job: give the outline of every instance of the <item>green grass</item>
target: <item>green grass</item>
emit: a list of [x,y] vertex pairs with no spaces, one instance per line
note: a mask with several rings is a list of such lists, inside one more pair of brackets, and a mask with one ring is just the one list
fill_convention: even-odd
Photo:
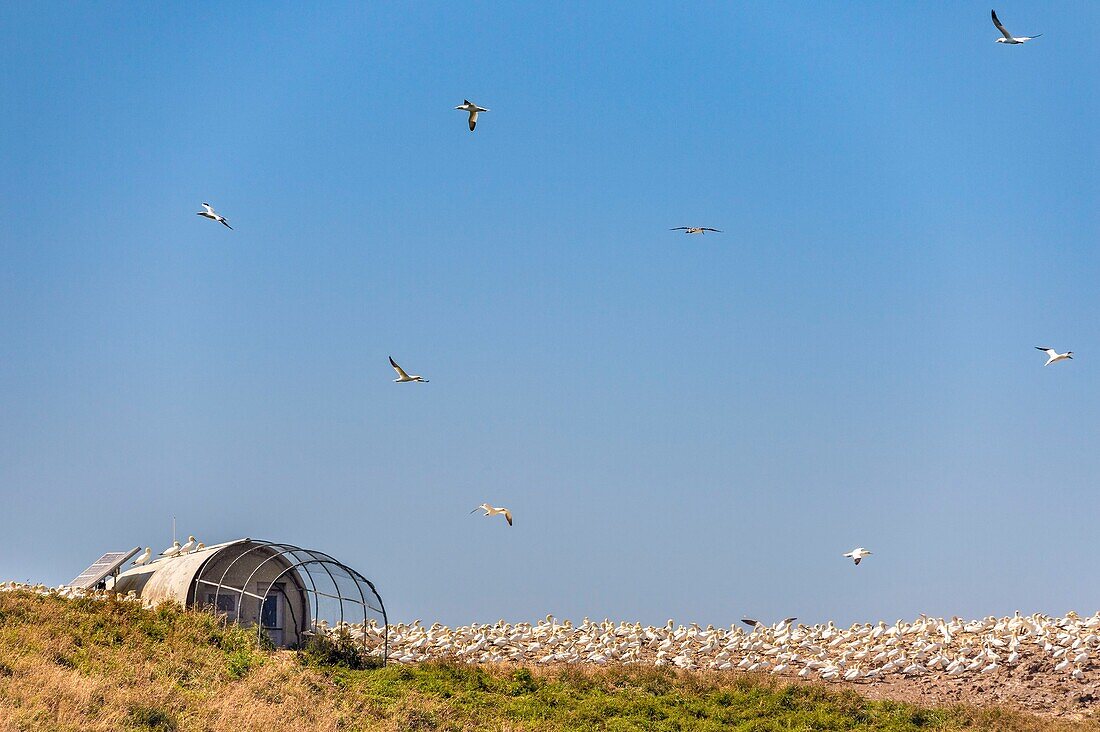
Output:
[[253,631],[225,624],[212,615],[166,606],[150,611],[130,603],[65,600],[22,593],[0,593],[0,731],[135,730],[178,732],[253,729],[336,730],[615,730],[727,730],[760,732],[776,730],[911,730],[1015,732],[1072,729],[1100,730],[1096,723],[1062,724],[1001,709],[928,709],[902,703],[869,700],[850,690],[820,685],[781,682],[769,677],[736,673],[686,672],[646,667],[552,667],[478,666],[441,662],[375,668],[345,643],[314,642],[299,654],[262,647]]

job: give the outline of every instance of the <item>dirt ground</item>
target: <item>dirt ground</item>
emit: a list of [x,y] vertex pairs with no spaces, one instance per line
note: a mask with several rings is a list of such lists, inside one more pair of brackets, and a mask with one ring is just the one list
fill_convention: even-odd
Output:
[[[1083,680],[1075,680],[1064,671],[1054,671],[1049,658],[1041,659],[1038,654],[1022,655],[1020,662],[1010,669],[1001,669],[988,675],[960,677],[949,677],[943,673],[909,677],[892,674],[881,680],[852,682],[809,680],[813,683],[826,683],[830,686],[846,686],[869,698],[911,702],[923,706],[949,706],[957,703],[975,706],[1007,706],[1041,716],[1075,720],[1091,716],[1100,716],[1100,669],[1090,663]],[[783,675],[787,680],[802,681],[796,674]]]

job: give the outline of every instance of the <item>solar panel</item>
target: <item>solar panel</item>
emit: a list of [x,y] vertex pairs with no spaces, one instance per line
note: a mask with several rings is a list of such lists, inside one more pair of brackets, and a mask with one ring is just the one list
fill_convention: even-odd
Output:
[[139,552],[142,548],[138,547],[129,551],[119,552],[108,552],[103,555],[67,585],[74,588],[88,588],[94,586],[117,569],[124,563]]

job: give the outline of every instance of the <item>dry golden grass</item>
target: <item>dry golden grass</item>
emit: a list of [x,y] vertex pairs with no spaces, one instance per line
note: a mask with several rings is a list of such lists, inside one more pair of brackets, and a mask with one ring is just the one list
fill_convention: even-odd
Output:
[[1013,732],[1051,732],[1073,729],[1100,730],[1096,723],[1059,723],[1002,710],[922,709],[911,705],[867,700],[853,692],[741,674],[680,672],[640,667],[598,669],[578,666],[533,668],[435,663],[371,670],[309,665],[298,654],[260,649],[253,632],[220,623],[214,616],[166,607],[151,612],[129,603],[66,600],[23,593],[0,593],[0,732],[96,731],[143,730],[214,732],[245,729],[308,730],[681,730],[981,730]]

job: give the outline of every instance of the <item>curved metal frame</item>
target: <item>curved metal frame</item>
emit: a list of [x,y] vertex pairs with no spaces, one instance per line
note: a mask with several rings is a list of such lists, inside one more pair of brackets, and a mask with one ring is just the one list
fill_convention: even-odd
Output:
[[[388,617],[381,597],[373,583],[360,573],[326,553],[282,543],[245,539],[245,549],[230,561],[216,584],[214,603],[215,609],[222,590],[236,593],[238,600],[235,621],[240,621],[245,597],[253,597],[258,601],[257,635],[262,638],[264,631],[262,620],[263,603],[278,581],[291,572],[305,577],[310,586],[302,586],[302,593],[313,593],[313,617],[316,622],[320,613],[320,596],[326,596],[339,602],[340,624],[344,624],[344,602],[358,603],[363,609],[364,635],[369,621],[368,611],[380,612],[383,622],[383,665],[388,661]],[[243,558],[261,550],[272,551],[251,571],[241,588],[226,584],[226,578],[233,567]],[[262,567],[272,560],[283,560],[288,565],[268,584],[266,592],[258,594],[247,591],[253,579]],[[319,590],[313,574],[308,567],[319,565],[332,583],[336,595],[330,595]],[[359,597],[346,597],[330,566],[342,572],[355,586]],[[193,582],[197,604],[201,584],[215,585],[212,580],[204,580],[203,576],[210,562],[203,564]],[[293,606],[284,590],[282,594],[291,613],[296,633],[299,637],[306,628],[299,629]],[[363,589],[364,583],[378,602],[378,607],[371,606]],[[305,601],[308,607],[308,596]]]

